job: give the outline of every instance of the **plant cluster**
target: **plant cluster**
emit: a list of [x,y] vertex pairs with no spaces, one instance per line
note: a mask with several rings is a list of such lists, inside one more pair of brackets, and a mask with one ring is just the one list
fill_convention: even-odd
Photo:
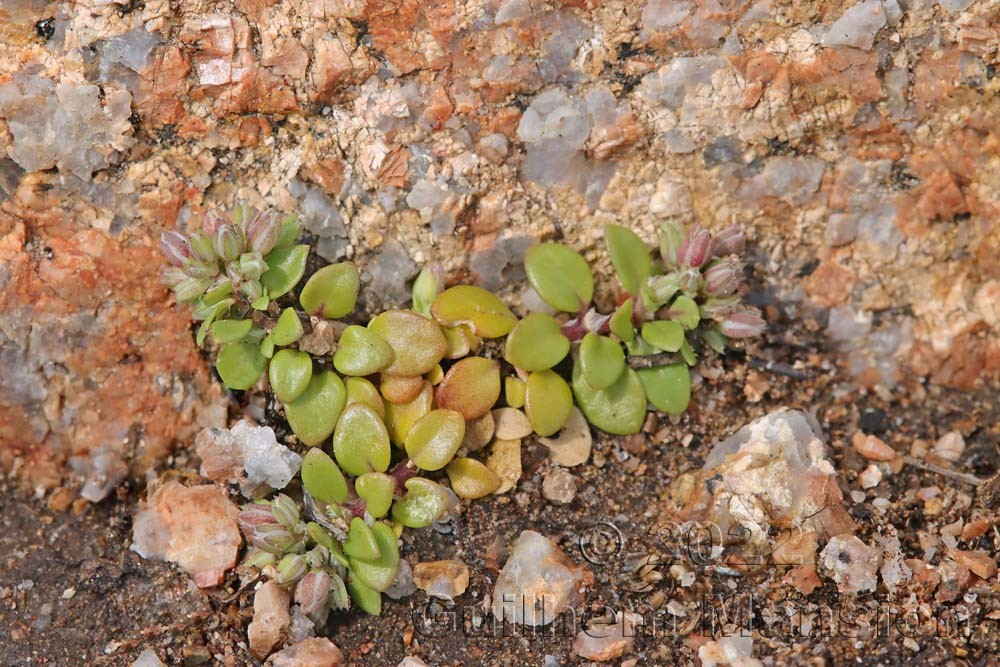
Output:
[[714,236],[700,226],[685,231],[669,222],[661,229],[658,258],[653,257],[645,244],[633,231],[618,225],[605,226],[607,250],[625,293],[613,313],[600,313],[593,305],[594,279],[588,264],[579,253],[560,243],[543,243],[527,249],[524,263],[530,283],[542,299],[556,310],[570,314],[559,319],[545,313],[534,313],[522,319],[508,337],[504,357],[518,368],[538,373],[557,365],[573,347],[572,394],[591,425],[613,434],[637,433],[645,420],[647,402],[660,411],[674,415],[684,413],[690,400],[690,368],[706,347],[722,353],[729,339],[758,336],[766,325],[758,312],[741,304],[743,269],[738,256],[745,250],[745,234],[735,225]]
[[[517,410],[538,436],[553,436],[568,422],[576,403],[592,425],[613,434],[640,431],[649,404],[673,415],[684,411],[690,398],[689,368],[705,345],[720,351],[728,339],[757,335],[764,326],[758,314],[740,305],[742,233],[732,228],[715,238],[699,227],[684,233],[672,224],[664,227],[657,262],[637,235],[615,224],[606,228],[608,249],[626,294],[614,312],[602,315],[592,304],[595,280],[584,258],[564,245],[546,243],[530,248],[524,261],[531,286],[560,314],[532,313],[520,320],[497,296],[477,286],[459,285],[444,289],[439,273],[425,268],[413,285],[413,308],[387,310],[363,325],[336,322],[337,340],[324,355],[305,343],[309,330],[352,314],[359,291],[359,274],[352,263],[337,263],[320,268],[293,294],[304,275],[309,246],[295,243],[300,230],[295,219],[238,207],[229,223],[212,215],[201,232],[163,234],[162,247],[172,265],[165,278],[180,300],[190,303],[201,324],[197,337],[200,345],[209,333],[218,346],[215,366],[226,387],[242,390],[261,385],[280,402],[291,431],[307,449],[301,467],[303,507],[284,494],[244,506],[238,520],[252,548],[245,563],[268,570],[279,583],[294,588],[296,602],[319,625],[330,611],[354,604],[371,614],[379,614],[382,594],[395,580],[400,564],[397,540],[404,527],[421,528],[440,520],[456,502],[454,496],[477,498],[496,492],[502,483],[495,470],[472,455],[494,439],[496,425],[491,410],[501,402]],[[563,379],[561,363],[572,356],[571,381]],[[440,470],[448,478],[450,490],[438,482]]]

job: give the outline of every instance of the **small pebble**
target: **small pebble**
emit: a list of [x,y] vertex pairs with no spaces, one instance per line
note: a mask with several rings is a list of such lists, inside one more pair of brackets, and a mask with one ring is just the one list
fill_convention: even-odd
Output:
[[952,462],[957,462],[961,457],[966,447],[966,444],[962,435],[956,431],[952,431],[945,434],[937,440],[932,449],[932,453],[939,458]]
[[882,473],[878,466],[874,464],[870,464],[859,476],[859,482],[862,488],[869,489],[878,485],[882,479]]
[[570,473],[563,468],[556,468],[549,473],[542,482],[542,494],[549,501],[559,505],[565,505],[569,503],[574,499],[576,492],[576,478]]

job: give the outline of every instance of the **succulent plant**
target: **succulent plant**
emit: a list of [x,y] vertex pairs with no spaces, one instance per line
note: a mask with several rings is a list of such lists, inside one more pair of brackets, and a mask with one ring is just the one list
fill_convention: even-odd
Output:
[[690,398],[690,368],[706,346],[721,353],[729,339],[754,337],[763,331],[764,321],[756,310],[742,305],[739,292],[744,279],[738,256],[745,248],[745,237],[738,227],[729,227],[716,237],[699,225],[685,231],[670,222],[663,226],[656,261],[643,241],[633,231],[618,225],[605,226],[606,246],[624,292],[613,314],[601,314],[592,304],[594,279],[586,262],[576,251],[558,244],[546,243],[529,248],[524,259],[527,276],[533,288],[548,305],[567,314],[558,321],[547,315],[533,314],[520,321],[508,337],[505,358],[526,372],[554,366],[573,346],[573,396],[587,418],[594,425],[610,433],[632,433],[640,430],[648,402],[663,413],[680,414],[686,409]]
[[[758,313],[740,304],[742,233],[732,227],[713,237],[705,229],[663,226],[657,260],[636,234],[615,224],[606,228],[607,248],[624,291],[613,313],[600,313],[593,304],[595,282],[588,263],[573,248],[547,242],[528,249],[524,262],[530,284],[557,314],[531,313],[520,320],[497,296],[477,286],[461,285],[446,288],[440,268],[427,267],[413,283],[412,309],[385,310],[367,322],[329,322],[352,315],[361,285],[353,263],[336,263],[317,270],[297,289],[305,276],[309,246],[295,243],[300,230],[295,218],[237,207],[228,221],[211,214],[189,235],[165,232],[161,245],[169,263],[165,281],[202,323],[196,338],[199,345],[210,335],[217,348],[215,366],[223,383],[232,390],[261,389],[276,398],[303,454],[301,472],[302,504],[283,494],[244,506],[238,520],[250,546],[244,565],[257,568],[293,592],[295,603],[319,626],[331,611],[354,605],[374,615],[381,611],[381,593],[391,586],[399,569],[398,537],[404,528],[423,528],[443,519],[460,498],[473,499],[510,489],[520,471],[520,440],[533,432],[543,438],[554,436],[571,422],[585,427],[580,411],[591,424],[610,433],[635,433],[643,427],[648,404],[669,415],[684,412],[690,398],[690,367],[706,347],[721,351],[729,339],[754,336],[764,328]],[[309,335],[322,330],[334,332],[331,351],[318,355]]]

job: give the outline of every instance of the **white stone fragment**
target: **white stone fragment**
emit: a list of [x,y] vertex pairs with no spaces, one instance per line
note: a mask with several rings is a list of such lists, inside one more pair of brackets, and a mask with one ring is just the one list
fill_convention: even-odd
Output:
[[877,575],[882,559],[878,550],[867,545],[854,535],[840,535],[832,538],[820,553],[820,571],[833,580],[841,593],[855,594],[868,591],[875,592],[877,584]]
[[745,667],[758,667],[764,663],[752,657],[753,641],[752,637],[732,636],[708,642],[699,648],[698,654],[702,667],[720,667],[724,666]]
[[164,667],[164,665],[155,652],[151,649],[144,649],[139,655],[136,660],[132,663],[132,667]]
[[876,33],[887,24],[886,13],[881,0],[865,0],[846,10],[842,16],[831,25],[823,36],[822,41],[825,46],[849,46],[867,51],[872,48]]
[[950,431],[941,436],[935,443],[932,449],[933,454],[945,460],[952,462],[956,462],[961,459],[963,453],[967,446],[961,433],[956,431]]
[[863,489],[869,489],[878,485],[881,482],[883,475],[877,464],[871,463],[859,476],[859,483]]
[[528,530],[521,533],[505,565],[498,576],[492,600],[492,612],[499,621],[507,621],[517,625],[525,624],[533,627],[547,625],[555,621],[559,614],[574,603],[587,573],[584,569],[576,565],[550,540],[537,532]]
[[245,458],[244,467],[248,480],[253,484],[265,484],[273,489],[284,489],[298,471],[302,461],[301,456],[277,442],[274,432],[270,427],[256,427],[246,420],[242,420],[231,428],[232,435],[241,443]]
[[9,152],[9,157],[29,172],[54,167],[88,181],[94,171],[108,168],[112,151],[123,151],[132,144],[130,117],[132,96],[128,91],[105,88],[102,101],[99,86],[64,82],[57,83],[47,78],[30,74],[18,74],[8,83],[0,85],[0,116],[4,117],[13,139]]

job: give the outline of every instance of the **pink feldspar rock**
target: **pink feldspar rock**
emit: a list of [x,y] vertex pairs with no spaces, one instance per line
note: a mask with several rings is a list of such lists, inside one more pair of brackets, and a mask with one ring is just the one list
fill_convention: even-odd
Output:
[[342,653],[336,645],[327,638],[315,638],[306,639],[273,655],[265,664],[269,667],[341,667],[347,663]]
[[251,652],[260,659],[266,657],[282,639],[291,623],[291,617],[289,611],[289,592],[274,581],[269,581],[256,591],[254,598],[254,617],[248,628],[248,636]]
[[220,585],[226,571],[234,566],[242,539],[236,523],[237,507],[226,496],[221,487],[214,485],[187,487],[170,480],[155,490],[137,516],[134,524],[132,549],[145,558],[161,559],[176,563],[188,572],[200,588]]

